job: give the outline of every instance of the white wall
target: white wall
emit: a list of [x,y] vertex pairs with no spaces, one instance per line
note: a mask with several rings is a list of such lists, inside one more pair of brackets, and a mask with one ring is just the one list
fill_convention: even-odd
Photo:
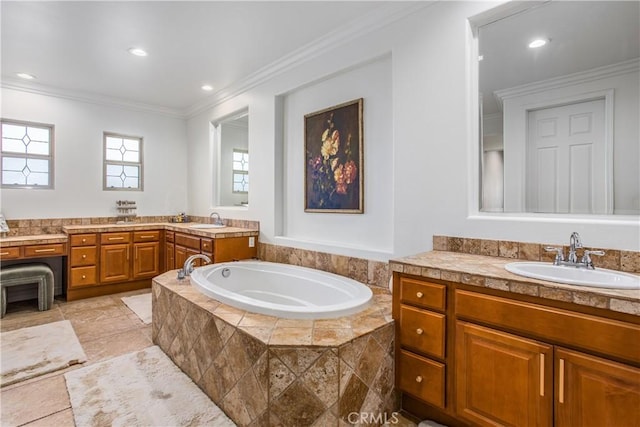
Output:
[[[46,123],[55,125],[55,189],[49,190],[2,189],[0,200],[2,211],[8,219],[116,216],[115,201],[122,199],[137,201],[137,215],[167,215],[186,210],[186,128],[184,119],[67,99],[4,88],[2,92],[2,118]],[[103,191],[103,131],[107,131],[143,137],[144,173],[144,191]]]
[[[467,18],[493,7],[496,2],[436,2],[393,24],[338,46],[264,83],[189,119],[189,213],[206,216],[212,207],[211,184],[203,176],[213,176],[210,161],[201,153],[211,150],[208,123],[239,109],[249,107],[249,150],[252,156],[251,175],[252,184],[248,210],[219,209],[223,216],[259,220],[261,224],[261,241],[372,259],[385,259],[431,250],[433,234],[482,238],[565,244],[573,230],[580,232],[587,246],[639,250],[638,218],[615,219],[590,217],[478,214],[478,196],[477,99],[470,59],[475,56]],[[321,105],[365,96],[365,106],[380,108],[381,99],[367,104],[366,98],[387,75],[384,71],[373,81],[362,81],[358,70],[367,70],[383,55],[391,58],[391,113],[380,126],[391,129],[388,145],[375,140],[374,136],[365,132],[365,152],[381,143],[379,156],[387,155],[384,147],[393,147],[389,157],[391,176],[383,183],[368,175],[365,199],[384,194],[386,203],[368,206],[367,214],[348,218],[353,229],[342,235],[332,235],[330,244],[320,231],[328,225],[341,223],[342,218],[328,214],[307,219],[300,201],[300,188],[283,184],[283,171],[290,161],[281,154],[281,139],[291,140],[299,130],[283,124],[282,96],[296,97],[297,108],[314,111]],[[322,78],[348,88],[352,85],[358,89],[339,99],[333,87],[325,94],[318,94]],[[365,112],[365,124],[374,119]],[[287,227],[279,227],[286,214]],[[383,220],[368,222],[373,215]],[[296,179],[294,170],[286,180]],[[393,186],[389,193],[386,182]],[[297,179],[304,180],[301,171]]]

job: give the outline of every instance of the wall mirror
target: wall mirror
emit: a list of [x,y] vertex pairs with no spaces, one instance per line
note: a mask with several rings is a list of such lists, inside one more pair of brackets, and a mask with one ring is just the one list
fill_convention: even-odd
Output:
[[515,11],[495,14],[477,26],[480,105],[481,212],[515,212],[640,215],[640,144],[639,125],[640,3],[635,1],[550,1],[546,2],[529,2]]
[[223,206],[248,207],[249,185],[249,159],[248,132],[249,116],[246,108],[223,119],[215,124],[217,141],[217,163],[215,185],[216,193],[216,206]]

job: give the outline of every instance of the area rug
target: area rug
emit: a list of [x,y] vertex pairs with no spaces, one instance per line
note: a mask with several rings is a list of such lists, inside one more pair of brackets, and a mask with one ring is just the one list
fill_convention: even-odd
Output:
[[69,320],[55,322],[6,332],[0,334],[0,385],[4,386],[68,367],[88,360]]
[[223,427],[235,425],[156,345],[140,351],[131,353],[66,373],[65,377],[69,394],[76,426],[210,426]]
[[143,323],[148,324],[152,323],[152,306],[151,293],[147,293],[138,295],[126,297],[122,297],[121,300],[141,319]]

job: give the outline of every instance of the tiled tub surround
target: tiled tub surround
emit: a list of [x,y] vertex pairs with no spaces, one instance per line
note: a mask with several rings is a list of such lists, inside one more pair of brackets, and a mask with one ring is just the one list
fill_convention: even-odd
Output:
[[390,276],[388,263],[364,259],[308,250],[270,244],[261,242],[258,251],[258,258],[262,260],[312,268],[344,276],[368,285],[373,286],[388,288]]
[[397,407],[394,386],[394,328],[391,316],[391,296],[386,289],[374,288],[374,303],[362,312],[352,316],[321,320],[292,320],[251,313],[228,306],[205,296],[192,287],[188,279],[178,281],[174,271],[155,277],[152,288],[153,308],[153,339],[198,386],[240,426],[347,426],[350,413],[392,413]]
[[433,279],[437,279],[474,286],[489,288],[548,299],[615,311],[635,315],[640,315],[640,290],[623,290],[587,287],[563,284],[528,278],[516,275],[505,270],[504,266],[514,260],[510,258],[494,257],[455,252],[447,252],[439,250],[423,253],[390,261],[390,270],[398,272]]

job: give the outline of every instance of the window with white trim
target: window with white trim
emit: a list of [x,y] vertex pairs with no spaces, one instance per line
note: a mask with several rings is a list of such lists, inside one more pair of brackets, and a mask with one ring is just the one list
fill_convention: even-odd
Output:
[[0,134],[0,160],[1,170],[0,179],[2,188],[29,188],[52,189],[54,181],[53,177],[54,155],[53,143],[54,131],[54,125],[2,119]]
[[233,168],[232,193],[248,193],[249,187],[249,155],[247,150],[233,149]]
[[143,191],[143,158],[142,153],[143,139],[140,137],[129,136],[106,132],[104,134],[104,171],[103,190]]

